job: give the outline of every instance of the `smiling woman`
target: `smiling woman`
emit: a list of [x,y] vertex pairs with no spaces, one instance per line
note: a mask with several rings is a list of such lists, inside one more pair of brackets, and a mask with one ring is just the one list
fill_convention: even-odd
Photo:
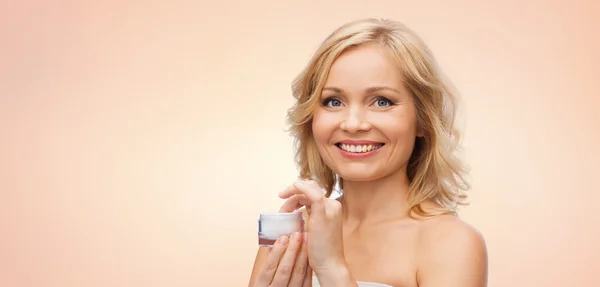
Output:
[[[424,215],[419,208],[419,203],[432,196],[449,211],[454,211],[456,206],[465,203],[466,196],[463,191],[470,187],[463,179],[464,169],[460,161],[453,153],[460,139],[460,134],[454,126],[456,93],[450,89],[451,85],[442,75],[432,54],[424,42],[413,32],[401,23],[390,21],[365,20],[349,23],[336,30],[322,45],[307,68],[298,77],[294,83],[294,95],[298,101],[290,112],[289,119],[292,126],[292,133],[296,136],[298,161],[303,179],[317,177],[329,193],[335,184],[338,173],[332,170],[332,166],[321,160],[321,156],[310,139],[314,134],[313,126],[320,106],[334,96],[335,101],[327,105],[344,105],[344,100],[356,93],[356,89],[363,88],[364,101],[371,101],[369,112],[375,108],[386,111],[392,106],[398,107],[392,113],[404,110],[408,113],[414,113],[415,117],[408,114],[408,120],[419,120],[412,125],[418,129],[418,133],[412,153],[407,172],[415,191],[410,204],[417,213]],[[353,85],[343,86],[337,82],[344,80]],[[360,111],[348,106],[345,112]],[[392,122],[403,123],[396,118]],[[343,184],[344,180],[340,178],[339,183]]]
[[[326,167],[330,167],[335,174],[344,175],[340,183],[372,181],[389,174],[401,172],[402,167],[408,160],[413,150],[415,139],[423,134],[418,129],[416,111],[411,95],[404,86],[404,76],[394,65],[391,58],[380,44],[366,44],[347,50],[338,57],[331,67],[320,98],[320,104],[314,108],[311,131],[319,153]],[[368,145],[372,147],[372,151],[364,152],[362,148],[368,149]]]
[[[343,25],[328,37],[293,84],[293,92],[297,102],[289,113],[292,134],[296,137],[297,157],[301,179],[279,194],[287,200],[280,211],[289,212],[305,207],[306,233],[281,238],[271,249],[261,248],[258,253],[249,286],[373,286],[445,286],[479,287],[487,285],[487,252],[483,236],[474,228],[457,217],[457,207],[465,203],[468,184],[462,179],[465,171],[461,162],[454,154],[460,138],[454,124],[456,96],[439,70],[433,56],[423,41],[413,32],[401,23],[389,20],[366,19]],[[329,198],[336,184],[343,195],[337,199]]]

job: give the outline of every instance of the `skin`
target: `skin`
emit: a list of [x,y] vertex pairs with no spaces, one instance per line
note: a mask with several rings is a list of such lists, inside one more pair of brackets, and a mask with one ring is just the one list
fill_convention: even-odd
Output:
[[[268,282],[277,272],[282,273],[278,278],[294,272],[293,264],[298,264],[297,273],[307,279],[311,272],[302,266],[308,264],[323,286],[358,286],[355,281],[371,281],[401,287],[419,286],[474,287],[487,286],[487,253],[485,241],[477,230],[455,216],[444,215],[429,219],[408,217],[409,208],[405,200],[409,185],[406,168],[416,137],[422,136],[419,130],[413,98],[403,84],[404,78],[382,47],[375,45],[363,45],[345,52],[333,63],[321,97],[321,105],[315,110],[312,128],[319,152],[327,165],[344,179],[344,196],[339,200],[325,198],[319,186],[311,181],[298,181],[279,194],[281,198],[287,199],[281,210],[290,211],[303,207],[307,218],[306,241],[301,246],[305,251],[295,252],[293,248],[282,259],[281,270],[266,272],[267,262],[277,262],[283,251],[259,250],[255,263],[249,286],[308,286],[306,282],[281,284]],[[349,159],[342,156],[336,144],[343,140],[367,140],[385,144],[374,156],[360,159]],[[423,206],[425,210],[440,207],[427,201]],[[265,278],[259,284],[256,278]],[[306,252],[306,257],[300,256],[301,252]]]

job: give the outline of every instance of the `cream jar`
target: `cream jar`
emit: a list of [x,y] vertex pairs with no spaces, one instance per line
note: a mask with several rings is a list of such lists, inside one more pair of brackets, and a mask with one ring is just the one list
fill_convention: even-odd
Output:
[[262,247],[271,247],[280,236],[290,236],[295,232],[304,232],[304,220],[302,212],[298,211],[288,213],[282,212],[273,212],[261,213],[258,222],[258,244]]

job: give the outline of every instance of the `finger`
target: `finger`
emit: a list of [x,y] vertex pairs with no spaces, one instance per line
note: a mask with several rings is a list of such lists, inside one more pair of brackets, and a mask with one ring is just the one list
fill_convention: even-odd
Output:
[[292,184],[287,187],[278,194],[280,198],[287,199],[295,194],[297,194],[293,191],[297,188]]
[[325,196],[324,195],[323,190],[315,181],[311,180],[297,180],[290,186],[289,186],[278,194],[280,198],[288,198],[295,194],[304,194],[310,202],[314,202]]
[[313,286],[312,281],[313,283],[313,275],[312,268],[309,266],[306,271],[305,278],[304,276],[304,281],[302,287],[311,287]]
[[321,187],[315,182],[311,180],[297,180],[291,187],[284,190],[280,193],[280,197],[285,198],[289,197],[294,194],[302,194],[306,196],[310,203],[311,209],[322,213],[325,209],[325,196]]
[[302,207],[310,204],[310,203],[304,194],[295,194],[288,198],[284,203],[280,209],[280,212],[292,212]]
[[270,250],[267,259],[266,263],[263,269],[258,277],[256,281],[255,286],[260,287],[265,287],[270,285],[275,274],[278,268],[279,263],[282,256],[286,250],[287,245],[289,240],[288,240],[287,236],[283,236],[278,239]]
[[305,241],[303,236],[301,234],[301,240],[302,240],[300,249],[296,257],[292,274],[288,286],[293,287],[302,287],[308,267],[308,260],[307,245]]
[[297,180],[291,185],[286,188],[279,193],[279,198],[288,198],[295,194],[302,194],[306,195],[307,199],[312,202],[318,200],[322,197],[325,197],[322,188],[315,182],[311,180]]
[[288,286],[292,273],[297,256],[301,246],[302,237],[299,232],[294,232],[291,237],[288,244],[287,248],[280,261],[272,281],[271,286],[275,287],[284,286]]

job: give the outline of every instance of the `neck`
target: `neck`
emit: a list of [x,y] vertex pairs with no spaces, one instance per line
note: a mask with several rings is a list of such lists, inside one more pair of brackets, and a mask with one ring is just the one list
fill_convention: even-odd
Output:
[[406,198],[408,193],[409,183],[406,172],[400,171],[399,172],[375,181],[360,182],[343,180],[343,194],[341,198],[344,218],[346,222],[358,223],[363,222],[378,222],[405,217],[407,216],[409,209]]

